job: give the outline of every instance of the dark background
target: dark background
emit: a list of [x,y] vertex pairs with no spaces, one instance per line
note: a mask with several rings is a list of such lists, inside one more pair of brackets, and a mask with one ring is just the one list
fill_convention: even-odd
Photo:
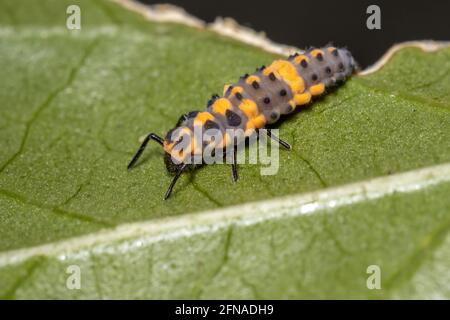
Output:
[[[163,3],[169,3],[182,7],[189,13],[208,22],[213,22],[216,16],[231,17],[241,24],[266,33],[268,37],[276,42],[303,48],[310,46],[322,46],[330,42],[337,46],[347,46],[352,52],[362,67],[372,64],[390,47],[394,44],[402,41],[427,39],[440,40],[450,40],[450,0],[427,0],[417,1],[395,0],[372,1],[360,0],[277,0],[267,1],[245,0],[169,0],[163,1],[139,0],[147,4]],[[367,7],[372,4],[377,4],[381,10],[381,30],[369,30],[366,26],[366,21],[369,16],[366,12]]]

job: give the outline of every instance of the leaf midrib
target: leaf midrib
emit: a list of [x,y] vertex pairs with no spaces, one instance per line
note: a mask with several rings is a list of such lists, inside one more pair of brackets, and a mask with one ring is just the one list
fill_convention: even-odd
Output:
[[[17,258],[16,253],[26,254],[27,256],[42,255],[53,255],[59,252],[67,252],[79,250],[110,241],[119,241],[141,236],[163,234],[170,230],[200,227],[204,225],[227,226],[230,222],[255,223],[269,219],[281,219],[285,214],[283,210],[287,211],[291,206],[297,209],[287,213],[291,215],[305,214],[298,211],[302,205],[312,206],[316,203],[315,209],[307,214],[313,214],[318,210],[323,209],[318,204],[324,205],[330,202],[339,200],[342,206],[359,202],[378,199],[396,192],[404,192],[409,193],[450,181],[450,163],[438,165],[358,182],[296,195],[243,204],[199,212],[188,213],[178,216],[159,218],[145,221],[119,224],[113,229],[103,230],[79,236],[64,239],[28,248],[21,248],[0,252],[0,267]],[[273,212],[274,207],[279,208],[281,212]],[[333,204],[333,209],[338,205]]]

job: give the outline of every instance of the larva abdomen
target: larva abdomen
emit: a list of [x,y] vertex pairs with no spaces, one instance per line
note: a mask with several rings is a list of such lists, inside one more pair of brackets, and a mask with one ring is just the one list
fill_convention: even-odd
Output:
[[184,124],[191,128],[196,123],[202,125],[213,122],[222,130],[231,129],[243,129],[248,136],[255,130],[278,121],[281,115],[290,113],[300,106],[308,104],[316,96],[322,95],[326,90],[349,77],[354,71],[355,63],[353,58],[347,49],[340,49],[333,47],[326,47],[319,49],[311,49],[301,54],[292,55],[286,60],[282,59],[274,61],[270,66],[258,68],[254,74],[242,76],[236,83],[226,86],[222,97],[216,96],[207,104],[208,117],[203,112]]

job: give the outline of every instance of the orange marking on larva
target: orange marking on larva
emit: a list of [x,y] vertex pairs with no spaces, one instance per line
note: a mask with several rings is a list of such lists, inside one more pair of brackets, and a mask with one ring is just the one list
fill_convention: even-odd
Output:
[[300,93],[304,91],[305,87],[303,78],[297,73],[297,69],[293,64],[288,61],[284,60],[276,60],[267,68],[278,73],[281,78],[290,86],[292,92],[296,93]]
[[184,154],[183,149],[181,149],[177,151],[170,152],[171,157],[175,159],[179,162],[182,163],[186,155]]
[[255,117],[259,114],[257,106],[255,102],[249,99],[245,99],[240,103],[239,108],[248,118],[249,120]]
[[169,154],[173,148],[174,144],[174,142],[170,143],[169,143],[165,140],[164,139],[163,146],[164,151],[168,152]]
[[234,87],[233,87],[232,91],[231,89],[232,94],[241,93],[243,92],[243,88],[238,86]]
[[307,62],[309,62],[309,59],[304,55],[299,55],[295,57],[293,61],[294,61],[295,64],[300,64],[304,59]]
[[247,76],[246,83],[251,85],[254,81],[258,82],[259,83],[261,81],[259,77],[254,75],[252,75],[248,77]]
[[294,101],[296,105],[303,105],[309,103],[311,100],[311,93],[307,92],[300,94],[296,94],[294,97]]
[[323,54],[322,55],[324,54],[322,50],[318,49],[315,49],[310,52],[311,56],[315,57],[319,54]]
[[225,115],[226,111],[230,109],[231,109],[232,106],[229,100],[225,98],[220,98],[213,103],[212,108],[213,111],[220,114]]
[[332,52],[337,49],[334,47],[329,47],[327,48],[328,52],[332,53],[330,52]]
[[273,73],[276,78],[279,79],[280,77],[279,73],[274,69],[270,67],[266,67],[263,71],[263,75],[268,76],[271,74],[269,73]]
[[172,143],[168,143],[167,139],[163,141],[163,147],[166,152],[171,153],[172,150],[174,146],[179,139],[185,135],[191,136],[192,135],[192,131],[187,127],[182,127],[181,129],[177,130],[172,134],[175,134],[176,132],[176,136],[174,136],[170,137],[173,142]]
[[295,99],[291,99],[289,102],[290,107],[291,105],[291,111],[293,111],[295,109],[296,105],[295,101],[293,100]]
[[319,84],[314,85],[309,88],[309,92],[314,96],[322,94],[325,90],[325,85],[323,83],[319,83]]
[[207,112],[201,112],[199,113],[198,113],[194,120],[194,126],[200,126],[204,125],[207,120],[211,120],[212,121],[214,120],[214,116],[211,113]]
[[266,119],[264,115],[262,114],[258,115],[260,116],[255,117],[250,120],[253,124],[255,128],[259,128],[257,129],[264,127],[264,126],[266,123]]

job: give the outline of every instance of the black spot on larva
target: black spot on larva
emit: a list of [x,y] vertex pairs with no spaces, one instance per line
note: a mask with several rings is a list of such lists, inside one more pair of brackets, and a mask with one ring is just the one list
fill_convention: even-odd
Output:
[[272,81],[275,81],[276,79],[276,77],[272,71],[269,75],[269,79]]
[[238,92],[235,94],[235,95],[238,100],[242,100],[243,98],[242,94]]
[[312,81],[316,81],[318,78],[317,73],[316,75],[315,73],[311,75],[311,77]]
[[279,114],[277,112],[273,111],[272,113],[271,111],[270,118],[274,120],[278,118]]
[[241,123],[241,119],[239,115],[232,111],[228,109],[225,114],[227,119],[228,124],[231,126],[239,126]]
[[333,49],[331,52],[333,56],[338,57],[338,50],[337,49]]
[[204,129],[206,130],[211,129],[220,129],[220,126],[215,122],[211,120],[207,120],[204,125]]
[[271,100],[270,99],[269,97],[265,97],[263,100],[263,101],[265,104],[269,104]]
[[249,77],[249,74],[245,74],[240,77],[241,79],[245,79]]
[[327,74],[331,74],[331,68],[327,66],[325,69],[325,71]]
[[252,84],[252,85],[254,89],[259,89],[260,87],[259,83],[257,81],[253,81]]
[[301,60],[300,64],[303,68],[307,68],[308,64],[308,62],[304,59],[302,60]]
[[281,89],[279,93],[281,97],[282,96],[286,96],[287,92],[285,89]]
[[316,56],[316,59],[320,61],[323,61],[323,55],[320,53],[319,52]]
[[344,70],[344,66],[342,62],[338,64],[338,67],[340,71],[343,71]]

